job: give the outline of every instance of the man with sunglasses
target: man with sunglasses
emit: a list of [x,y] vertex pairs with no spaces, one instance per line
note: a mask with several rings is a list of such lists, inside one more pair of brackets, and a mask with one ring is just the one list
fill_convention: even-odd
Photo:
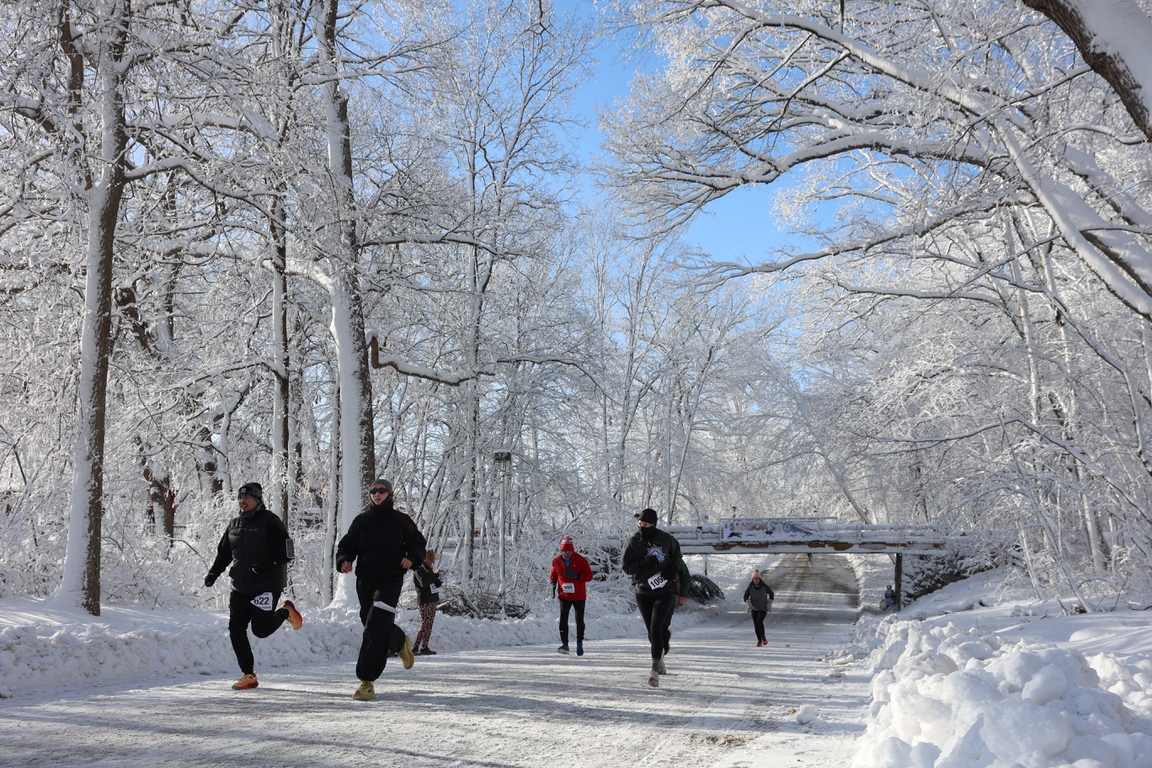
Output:
[[258,681],[254,669],[254,657],[247,631],[250,623],[253,634],[259,638],[269,637],[286,621],[295,630],[302,626],[302,617],[291,601],[286,600],[278,610],[274,608],[284,587],[284,565],[294,557],[292,542],[282,520],[263,505],[261,484],[253,482],[239,486],[237,499],[240,514],[230,522],[219,543],[216,558],[205,579],[205,586],[210,588],[228,565],[232,586],[229,604],[229,636],[243,676],[232,686],[236,691],[258,688]]
[[378,478],[369,489],[370,502],[367,508],[353,520],[347,533],[338,544],[335,566],[340,573],[351,573],[355,561],[357,595],[360,602],[360,615],[364,628],[356,671],[361,686],[352,695],[357,700],[375,699],[374,683],[383,671],[390,651],[398,654],[405,669],[413,667],[414,659],[410,638],[395,625],[397,605],[407,571],[423,562],[427,542],[409,516],[394,509],[391,482]]

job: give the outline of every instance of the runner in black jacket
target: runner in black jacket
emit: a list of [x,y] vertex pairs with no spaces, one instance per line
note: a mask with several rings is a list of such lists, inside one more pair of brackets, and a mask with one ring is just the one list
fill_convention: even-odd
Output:
[[274,608],[284,587],[284,564],[293,558],[291,542],[283,522],[263,505],[261,484],[248,483],[238,488],[238,503],[241,513],[230,522],[219,543],[216,558],[205,579],[205,586],[210,588],[231,563],[229,575],[233,583],[229,604],[229,636],[243,675],[232,687],[237,690],[257,688],[258,682],[254,670],[254,657],[247,633],[248,624],[257,638],[267,638],[287,620],[294,630],[302,626],[302,618],[291,601],[285,601],[279,610]]
[[679,569],[682,558],[678,541],[669,534],[656,528],[657,515],[652,508],[641,511],[638,522],[639,529],[626,544],[622,560],[622,571],[635,577],[635,597],[647,630],[651,650],[652,666],[648,681],[654,687],[659,685],[658,675],[667,672],[663,661],[665,634],[669,613],[675,608],[679,591]]
[[391,482],[379,478],[370,488],[371,502],[367,509],[355,518],[337,547],[336,568],[340,573],[350,573],[356,560],[356,587],[360,605],[360,616],[365,628],[356,669],[361,684],[353,698],[368,700],[375,697],[373,682],[379,677],[386,665],[389,650],[398,653],[405,668],[412,668],[414,659],[410,638],[395,625],[397,605],[406,571],[422,563],[427,542],[409,516],[394,509]]

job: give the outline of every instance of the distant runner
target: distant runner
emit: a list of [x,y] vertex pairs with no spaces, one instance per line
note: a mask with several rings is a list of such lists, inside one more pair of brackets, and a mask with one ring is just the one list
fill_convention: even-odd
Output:
[[630,538],[625,547],[622,566],[624,572],[635,577],[635,597],[648,634],[652,663],[647,683],[654,687],[659,687],[659,675],[666,674],[666,666],[663,660],[666,628],[669,615],[676,605],[679,591],[679,566],[682,559],[679,542],[669,534],[656,528],[657,516],[653,509],[647,507],[639,516],[637,532]]
[[233,584],[229,602],[229,635],[242,675],[231,688],[245,691],[259,686],[254,667],[254,657],[247,632],[249,624],[257,639],[271,636],[286,620],[294,630],[302,626],[302,617],[291,601],[286,600],[279,609],[274,609],[284,587],[284,564],[293,558],[292,542],[281,519],[263,505],[261,484],[252,482],[239,487],[236,500],[241,513],[231,520],[218,545],[216,558],[204,580],[205,587],[211,587],[230,564],[229,575]]
[[764,624],[765,617],[770,608],[770,601],[774,600],[774,594],[771,588],[762,581],[760,570],[753,570],[750,582],[744,593],[743,599],[750,607],[757,639],[757,647],[767,645]]
[[413,570],[413,580],[418,592],[418,603],[421,620],[421,626],[414,642],[414,655],[437,655],[428,647],[439,601],[439,592],[442,582],[443,570],[435,571],[436,553],[431,549],[426,549],[424,563]]
[[346,535],[339,541],[335,566],[340,573],[350,573],[356,561],[356,589],[360,604],[360,617],[365,629],[355,671],[361,683],[352,696],[359,701],[375,699],[374,683],[385,668],[389,650],[398,654],[405,669],[413,667],[414,657],[410,638],[395,625],[397,605],[407,570],[422,563],[426,548],[426,540],[409,516],[394,509],[391,482],[379,478],[370,486],[370,505],[353,520]]
[[561,644],[557,650],[563,654],[569,654],[569,629],[568,622],[570,609],[575,609],[576,635],[576,655],[582,657],[585,626],[584,618],[586,599],[586,583],[591,581],[593,576],[589,563],[584,557],[575,552],[574,543],[571,537],[566,535],[562,540],[560,546],[560,553],[552,562],[550,577],[554,597],[558,597],[560,604],[559,629]]

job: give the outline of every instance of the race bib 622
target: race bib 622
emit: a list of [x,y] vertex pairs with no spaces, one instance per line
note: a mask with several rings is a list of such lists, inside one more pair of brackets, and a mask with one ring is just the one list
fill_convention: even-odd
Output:
[[257,596],[250,601],[253,606],[265,611],[273,611],[274,605],[273,596],[271,592],[266,592]]

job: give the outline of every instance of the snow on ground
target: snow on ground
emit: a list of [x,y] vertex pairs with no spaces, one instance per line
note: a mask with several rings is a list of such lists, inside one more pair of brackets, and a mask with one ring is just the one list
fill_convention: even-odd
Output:
[[[812,560],[785,557],[766,577],[778,596],[768,623],[770,646],[759,649],[740,598],[752,567],[770,568],[771,557],[720,556],[688,558],[693,572],[706,572],[726,590],[724,603],[676,616],[669,673],[655,691],[645,684],[648,662],[637,614],[599,614],[592,584],[586,657],[556,655],[555,602],[540,603],[529,619],[499,623],[438,615],[432,643],[440,655],[419,658],[411,671],[392,661],[379,682],[380,698],[367,704],[351,700],[360,626],[351,609],[306,610],[304,628],[253,641],[262,685],[256,691],[234,692],[228,687],[237,674],[222,612],[110,608],[100,618],[57,612],[30,601],[0,600],[0,696],[0,764],[18,766],[92,763],[98,765],[349,765],[390,760],[413,766],[655,765],[762,768],[781,766],[1073,768],[1152,768],[1152,614],[1129,610],[1068,617],[1058,603],[1038,603],[1011,589],[1005,573],[984,574],[922,599],[893,616],[875,608],[892,571],[886,558],[818,555]],[[400,617],[411,633],[419,624],[414,610]]]
[[853,768],[877,768],[991,766],[998,768],[1152,768],[1152,615],[1129,609],[1069,616],[1060,601],[1045,603],[1028,602],[1007,573],[992,572],[949,586],[882,620],[866,616],[858,626],[858,639],[871,651],[868,668],[874,675],[867,731],[857,746]]
[[[378,684],[377,701],[353,702],[353,657],[322,659],[336,630],[282,630],[266,641],[254,641],[262,685],[254,691],[234,692],[228,687],[237,674],[229,651],[207,647],[225,641],[222,617],[200,616],[181,633],[177,616],[149,622],[146,614],[116,613],[118,625],[88,630],[68,616],[25,616],[39,622],[36,683],[12,683],[12,697],[0,702],[0,739],[4,765],[32,766],[89,763],[100,765],[343,765],[402,761],[405,765],[606,766],[624,765],[765,767],[778,765],[805,766],[847,765],[854,739],[862,732],[861,714],[869,690],[864,673],[848,674],[827,660],[851,641],[853,575],[841,559],[779,571],[777,607],[769,620],[770,647],[759,648],[740,597],[752,563],[713,557],[708,573],[725,588],[728,600],[712,609],[676,616],[668,673],[657,690],[646,685],[649,660],[638,614],[595,617],[595,591],[591,595],[585,657],[557,655],[554,613],[524,622],[437,621],[433,637],[439,656],[419,658],[411,671],[391,662]],[[116,643],[159,649],[161,634],[180,647],[175,672],[156,667],[151,651],[144,656],[145,670],[134,675],[101,675],[92,665],[130,665],[131,654]],[[70,659],[92,678],[67,677],[44,669]],[[280,644],[298,646],[294,663],[286,650],[276,651],[285,665],[271,668],[267,662]],[[106,657],[75,654],[74,645],[99,645]],[[5,634],[22,631],[4,603]],[[198,640],[178,641],[185,632]]]

